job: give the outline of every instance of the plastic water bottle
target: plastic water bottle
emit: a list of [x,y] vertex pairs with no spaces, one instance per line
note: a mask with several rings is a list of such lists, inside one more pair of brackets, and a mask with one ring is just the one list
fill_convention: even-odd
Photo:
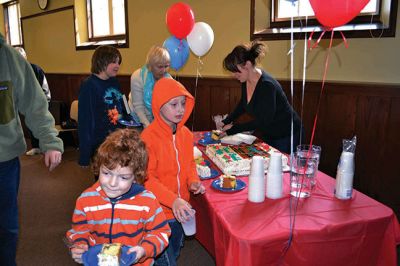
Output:
[[342,200],[346,200],[352,197],[353,184],[354,172],[354,153],[345,151],[343,151],[340,158],[340,162],[339,162],[336,176],[335,197]]

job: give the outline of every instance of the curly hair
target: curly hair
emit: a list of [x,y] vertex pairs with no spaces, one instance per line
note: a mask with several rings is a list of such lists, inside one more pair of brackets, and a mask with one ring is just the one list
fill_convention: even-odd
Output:
[[101,72],[106,70],[107,66],[112,63],[116,63],[121,64],[122,62],[122,58],[121,54],[117,48],[111,46],[103,45],[105,46],[101,46],[97,47],[92,57],[91,62],[91,72],[97,74],[101,73]]
[[244,65],[248,60],[254,65],[263,57],[265,56],[266,46],[262,43],[258,41],[253,42],[248,44],[242,44],[235,47],[225,58],[223,62],[223,68],[231,72],[240,72],[236,65]]
[[99,175],[100,166],[104,166],[109,169],[114,169],[118,166],[123,167],[128,167],[132,169],[136,183],[143,185],[145,179],[148,159],[145,143],[140,139],[140,135],[135,129],[118,129],[108,136],[98,149],[92,167],[94,174]]

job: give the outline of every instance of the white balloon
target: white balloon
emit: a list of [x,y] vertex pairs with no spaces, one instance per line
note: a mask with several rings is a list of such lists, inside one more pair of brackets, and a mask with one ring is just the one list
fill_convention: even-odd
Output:
[[214,34],[212,29],[207,23],[203,22],[196,22],[192,30],[187,37],[187,42],[188,40],[189,47],[194,54],[198,56],[202,56],[206,54],[210,49],[213,43],[214,39]]

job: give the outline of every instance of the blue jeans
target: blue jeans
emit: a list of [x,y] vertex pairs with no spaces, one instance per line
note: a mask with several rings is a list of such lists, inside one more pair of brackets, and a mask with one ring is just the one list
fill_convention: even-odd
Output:
[[180,254],[180,250],[183,245],[184,241],[184,234],[183,229],[181,225],[178,221],[174,219],[175,220],[169,220],[168,222],[171,229],[171,235],[169,239],[169,244],[162,254],[158,256],[155,261],[155,266],[176,266],[177,264],[177,258],[178,258]]
[[0,162],[0,235],[0,265],[8,266],[12,266],[16,265],[15,259],[16,257],[17,240],[18,236],[18,218],[17,199],[20,177],[20,163],[18,157],[5,162]]

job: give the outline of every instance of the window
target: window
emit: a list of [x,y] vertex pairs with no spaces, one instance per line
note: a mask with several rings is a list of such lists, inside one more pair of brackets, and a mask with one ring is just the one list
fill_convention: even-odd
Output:
[[[309,0],[299,0],[295,1],[285,0],[251,0],[250,22],[251,28],[251,39],[271,40],[284,39],[290,39],[290,33],[292,29],[290,25],[290,21],[292,14],[294,19],[293,26],[293,31],[295,34],[295,38],[301,37],[305,32],[320,31],[324,30],[314,16]],[[397,6],[398,0],[371,0],[358,16],[347,24],[343,26],[336,28],[335,38],[341,38],[339,31],[344,32],[346,37],[350,38],[395,37],[395,31],[397,12]],[[325,37],[329,38],[329,33]]]
[[[274,0],[273,5],[274,18],[272,19],[275,21],[290,21],[292,15],[296,20],[305,19],[305,17],[314,18],[314,13],[309,0],[300,0],[293,2],[286,0]],[[371,15],[379,15],[379,0],[370,0],[363,10],[361,11],[360,16]]]
[[87,8],[89,40],[95,40],[116,39],[120,40],[125,38],[126,29],[125,18],[125,5],[124,0],[87,0]]
[[111,45],[120,48],[125,48],[129,47],[128,34],[129,33],[127,19],[127,0],[74,0],[75,33],[76,37],[76,50],[89,50],[94,49],[100,45]]
[[13,1],[3,4],[4,12],[5,35],[7,43],[8,43],[13,46],[22,46],[23,44],[22,34],[21,30],[20,9],[20,5],[18,1]]

